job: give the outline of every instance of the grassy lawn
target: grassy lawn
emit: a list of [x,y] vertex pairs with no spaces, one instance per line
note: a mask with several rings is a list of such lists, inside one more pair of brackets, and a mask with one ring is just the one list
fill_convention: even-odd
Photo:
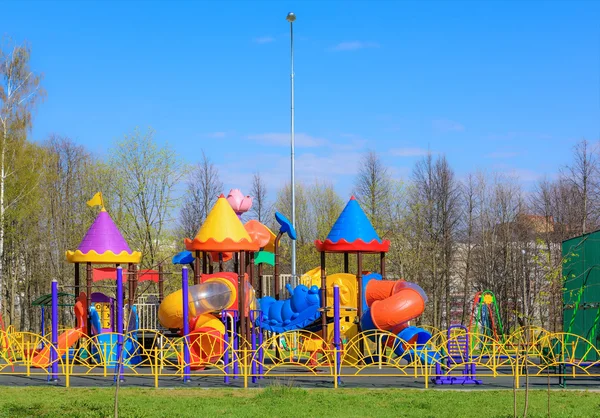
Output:
[[[307,390],[282,386],[275,386],[262,390],[144,389],[122,388],[119,399],[120,417],[215,417],[219,416],[248,417],[468,417],[513,417],[513,391],[463,391],[419,390],[317,389]],[[0,391],[0,417],[112,417],[114,389],[30,387],[21,388],[3,387]],[[551,391],[551,417],[600,417],[600,393],[572,391]],[[547,391],[530,391],[529,417],[547,417]],[[519,391],[518,396],[518,412],[522,415],[525,392]]]

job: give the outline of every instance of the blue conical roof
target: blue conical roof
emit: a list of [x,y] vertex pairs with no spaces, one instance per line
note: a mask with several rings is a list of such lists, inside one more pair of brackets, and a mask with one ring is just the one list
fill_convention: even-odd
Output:
[[353,195],[339,216],[325,240],[334,243],[344,240],[350,243],[360,240],[365,243],[369,243],[373,241],[382,242],[377,233],[356,199]]

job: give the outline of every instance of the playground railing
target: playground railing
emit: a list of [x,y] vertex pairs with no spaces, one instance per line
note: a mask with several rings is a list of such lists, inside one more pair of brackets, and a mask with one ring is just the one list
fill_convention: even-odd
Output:
[[[249,387],[263,379],[303,382],[312,380],[335,387],[344,382],[358,384],[368,378],[384,385],[421,384],[426,388],[438,379],[446,379],[473,373],[477,380],[485,381],[501,376],[512,377],[516,387],[522,386],[523,376],[557,376],[562,380],[600,378],[600,351],[589,341],[577,335],[566,333],[555,333],[536,328],[516,330],[500,342],[487,335],[456,331],[449,335],[444,331],[438,331],[424,346],[412,341],[405,341],[388,332],[373,330],[359,333],[337,347],[323,340],[321,335],[299,330],[247,341],[240,336],[224,336],[218,333],[191,333],[186,336],[169,337],[156,330],[142,330],[121,334],[104,334],[92,337],[83,336],[71,347],[53,345],[48,337],[33,333],[11,331],[0,334],[0,376],[13,375],[45,380],[56,377],[66,386],[72,385],[73,379],[120,379],[157,387],[177,381],[197,380],[212,386],[223,385]],[[52,369],[53,362],[58,365],[56,376]],[[456,349],[467,345],[469,350]]]

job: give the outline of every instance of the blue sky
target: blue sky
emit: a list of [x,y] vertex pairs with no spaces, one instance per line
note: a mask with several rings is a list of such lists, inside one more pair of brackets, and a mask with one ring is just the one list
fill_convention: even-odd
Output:
[[195,162],[202,147],[217,164],[227,187],[248,188],[252,171],[261,170],[272,190],[289,178],[289,24],[284,20],[288,11],[295,11],[297,174],[299,179],[309,182],[318,179],[330,179],[343,196],[348,195],[362,154],[369,148],[380,153],[397,178],[407,178],[415,161],[428,150],[446,155],[460,177],[479,168],[516,175],[529,187],[542,175],[552,175],[569,160],[572,144],[581,139],[600,140],[600,2],[455,2],[451,1],[431,2],[197,2],[18,2],[3,4],[0,31],[18,41],[28,40],[33,52],[32,66],[43,73],[48,96],[36,113],[32,137],[39,141],[54,133],[68,136],[97,153],[106,153],[112,141],[138,127],[154,127],[160,140],[170,142],[187,162]]

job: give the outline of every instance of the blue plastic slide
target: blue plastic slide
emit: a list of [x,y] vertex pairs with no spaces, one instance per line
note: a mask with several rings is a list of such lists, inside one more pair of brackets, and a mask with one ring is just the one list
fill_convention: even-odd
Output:
[[289,299],[278,301],[269,296],[261,298],[259,302],[262,315],[262,321],[258,324],[265,330],[280,333],[297,329],[301,329],[309,325],[321,317],[320,304],[319,288],[315,286],[308,287],[304,285],[298,285],[294,290],[289,284],[285,286],[290,295]]

